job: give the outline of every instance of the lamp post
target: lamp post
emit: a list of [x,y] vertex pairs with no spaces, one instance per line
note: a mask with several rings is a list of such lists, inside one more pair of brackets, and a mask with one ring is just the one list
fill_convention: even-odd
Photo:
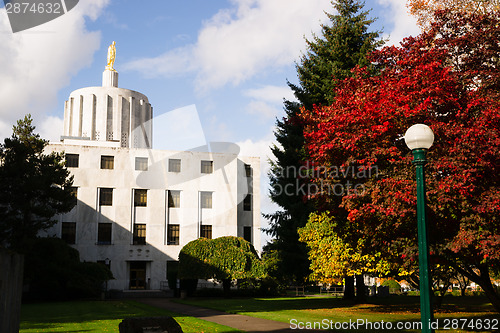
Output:
[[412,152],[414,158],[413,163],[416,167],[417,197],[417,214],[418,236],[419,258],[420,292],[420,306],[421,312],[422,332],[435,332],[430,326],[433,320],[431,301],[431,286],[429,264],[429,253],[426,214],[425,181],[425,172],[424,167],[427,162],[426,157],[427,150],[432,146],[434,139],[434,135],[431,129],[427,125],[421,124],[415,124],[406,131],[404,138],[408,147]]

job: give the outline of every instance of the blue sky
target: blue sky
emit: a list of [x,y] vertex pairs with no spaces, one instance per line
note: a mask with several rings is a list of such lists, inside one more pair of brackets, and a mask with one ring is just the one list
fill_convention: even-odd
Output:
[[[196,140],[235,142],[239,145],[243,154],[261,156],[262,172],[262,209],[268,212],[276,209],[267,198],[267,160],[272,142],[275,119],[283,116],[283,98],[293,98],[286,81],[297,82],[295,65],[305,48],[304,38],[320,31],[320,24],[327,22],[324,11],[334,12],[330,0],[192,0],[185,1],[159,0],[136,1],[127,0],[80,0],[79,4],[70,12],[46,24],[18,33],[12,34],[2,2],[0,10],[0,125],[0,138],[10,136],[13,123],[27,113],[32,113],[41,136],[56,141],[61,134],[64,102],[72,91],[82,87],[100,85],[102,72],[106,64],[107,46],[116,40],[117,54],[115,67],[119,74],[119,87],[140,91],[147,96],[154,109],[154,117],[168,116],[170,111],[182,108],[177,114],[189,114],[192,124],[183,123],[180,133],[197,132]],[[366,0],[366,9],[372,9],[371,16],[379,18],[373,27],[383,31],[391,44],[397,44],[403,37],[418,34],[415,20],[407,14],[403,0]],[[154,148],[186,149],[160,139],[165,129],[156,125]]]

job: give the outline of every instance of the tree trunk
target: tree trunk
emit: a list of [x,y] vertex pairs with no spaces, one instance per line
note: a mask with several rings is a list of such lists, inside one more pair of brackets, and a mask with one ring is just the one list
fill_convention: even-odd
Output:
[[354,299],[355,295],[354,282],[354,276],[345,276],[344,278],[345,282],[344,289],[344,294],[343,298],[347,300],[351,300]]
[[489,270],[488,266],[482,265],[484,266],[479,267],[479,274],[473,271],[468,271],[463,268],[458,266],[454,266],[458,272],[465,276],[477,284],[482,288],[490,302],[491,302],[496,312],[500,313],[500,295],[496,291],[491,282],[491,279],[489,274]]
[[356,284],[356,300],[359,302],[364,302],[366,299],[366,291],[363,274],[361,274],[355,276]]
[[491,282],[490,276],[489,274],[489,270],[487,266],[484,266],[480,268],[480,282],[482,283],[475,282],[480,285],[483,290],[497,312],[500,313],[500,296],[496,291]]
[[231,279],[224,279],[223,281],[222,279],[223,287],[223,291],[225,296],[228,297],[230,295]]

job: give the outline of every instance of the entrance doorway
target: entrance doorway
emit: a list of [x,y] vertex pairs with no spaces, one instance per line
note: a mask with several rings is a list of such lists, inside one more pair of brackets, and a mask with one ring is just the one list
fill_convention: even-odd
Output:
[[146,286],[146,262],[137,261],[135,262],[130,262],[130,289],[133,290],[144,290]]

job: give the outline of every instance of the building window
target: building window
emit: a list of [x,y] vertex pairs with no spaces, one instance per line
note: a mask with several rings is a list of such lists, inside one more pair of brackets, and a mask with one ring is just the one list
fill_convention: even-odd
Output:
[[71,195],[75,198],[77,198],[78,191],[78,187],[71,187],[70,190]]
[[168,207],[171,208],[179,208],[180,206],[180,191],[173,190],[169,190],[168,193]]
[[252,227],[248,226],[244,226],[243,229],[243,237],[246,241],[251,242],[252,242]]
[[104,260],[97,260],[97,263],[103,265],[109,269],[110,271],[111,269],[111,261],[107,258]]
[[113,189],[111,188],[100,188],[99,195],[99,205],[102,206],[111,206],[113,203]]
[[133,239],[133,244],[136,245],[145,245],[146,243],[146,224],[134,224]]
[[148,169],[148,158],[146,157],[136,157],[135,160],[135,170],[138,171],[147,171]]
[[168,225],[167,238],[167,245],[179,245],[180,233],[180,225],[176,224],[170,224]]
[[65,154],[66,164],[65,162],[66,167],[78,168],[79,166],[79,154]]
[[174,286],[170,285],[169,286],[170,289],[174,289],[179,287],[177,284],[179,280],[177,278],[178,273],[179,261],[175,260],[167,260],[166,263],[166,277],[167,281],[173,281],[177,283]]
[[145,189],[135,189],[134,192],[134,206],[137,207],[146,207],[147,205],[147,190]]
[[101,169],[114,169],[114,156],[103,156],[105,155],[101,156]]
[[203,237],[208,239],[212,239],[212,226],[210,225],[201,225],[200,230],[200,237]]
[[201,208],[211,209],[212,207],[212,192],[200,192],[200,204]]
[[61,239],[65,241],[68,244],[75,244],[76,242],[76,222],[62,222],[62,224]]
[[243,204],[243,210],[246,211],[251,211],[252,196],[251,194],[247,194],[244,199]]
[[250,165],[249,164],[245,164],[245,173],[246,177],[252,177],[252,169]]
[[213,173],[213,161],[201,161],[201,173],[206,173],[204,174]]
[[112,227],[112,223],[98,223],[98,244],[101,245],[110,245],[111,243]]
[[181,160],[179,159],[169,159],[168,170],[170,172],[181,172]]

